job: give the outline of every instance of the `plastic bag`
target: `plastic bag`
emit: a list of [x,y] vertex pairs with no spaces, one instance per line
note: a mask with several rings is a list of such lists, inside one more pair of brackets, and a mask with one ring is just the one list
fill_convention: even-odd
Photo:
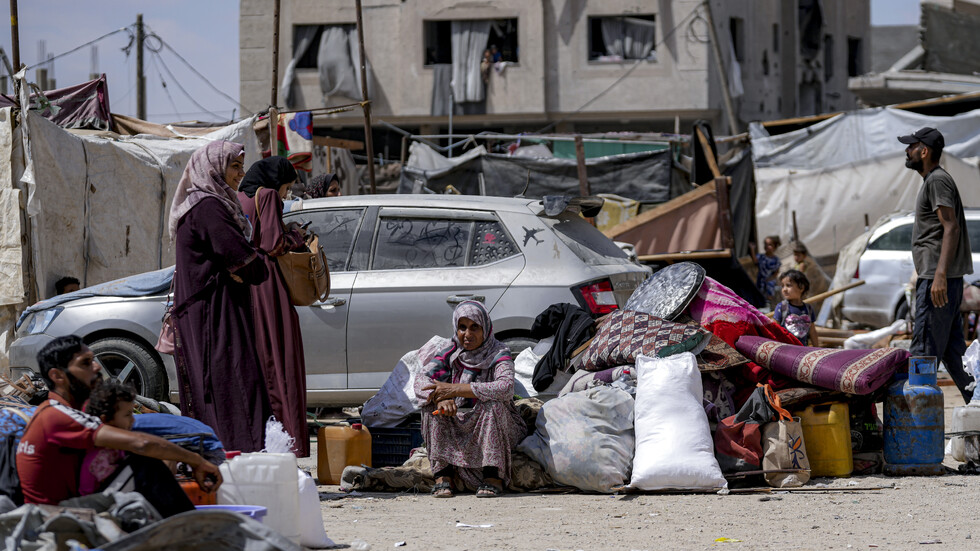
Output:
[[439,350],[449,345],[449,339],[435,336],[420,349],[409,352],[400,359],[387,380],[378,392],[364,403],[361,416],[364,425],[374,428],[394,428],[412,414],[419,411],[418,402],[414,389],[415,377],[424,370],[425,366]]
[[313,548],[330,548],[336,545],[325,533],[318,492],[316,483],[310,475],[298,469],[300,524],[300,542],[304,547]]
[[[973,341],[964,354],[963,358],[963,366],[965,371],[973,376],[975,381],[980,381],[980,338]],[[980,384],[974,384],[973,395],[970,404],[980,405]]]

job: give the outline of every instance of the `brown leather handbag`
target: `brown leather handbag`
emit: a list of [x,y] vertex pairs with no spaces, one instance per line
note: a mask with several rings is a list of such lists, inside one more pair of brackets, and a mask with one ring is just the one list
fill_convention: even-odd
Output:
[[[307,246],[305,251],[291,251],[275,258],[285,281],[291,303],[296,306],[310,306],[316,302],[324,300],[329,295],[330,287],[329,271],[325,254],[319,245],[318,238],[314,233],[308,232],[306,241]],[[260,218],[258,193],[254,196],[256,212],[256,226]]]

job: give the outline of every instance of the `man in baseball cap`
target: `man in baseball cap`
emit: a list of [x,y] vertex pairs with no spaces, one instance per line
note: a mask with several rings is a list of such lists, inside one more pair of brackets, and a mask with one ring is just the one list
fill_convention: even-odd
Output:
[[936,128],[924,127],[909,135],[898,137],[899,142],[906,144],[906,166],[923,176],[923,183],[917,195],[911,249],[917,276],[912,344],[910,351],[913,356],[934,356],[941,359],[968,404],[973,396],[965,390],[971,379],[963,370],[962,355],[966,351],[960,309],[963,293],[963,276],[973,273],[972,256],[962,202],[953,178],[938,164],[945,144],[943,135]]

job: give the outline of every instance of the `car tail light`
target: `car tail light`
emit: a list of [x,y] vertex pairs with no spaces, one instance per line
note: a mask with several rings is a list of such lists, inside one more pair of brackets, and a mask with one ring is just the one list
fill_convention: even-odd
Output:
[[860,279],[860,277],[859,264],[858,267],[856,267],[854,275],[853,274],[853,279]]
[[601,315],[610,313],[617,309],[618,305],[614,294],[612,285],[609,280],[600,280],[600,281],[589,283],[578,288],[577,290],[588,309],[594,315]]

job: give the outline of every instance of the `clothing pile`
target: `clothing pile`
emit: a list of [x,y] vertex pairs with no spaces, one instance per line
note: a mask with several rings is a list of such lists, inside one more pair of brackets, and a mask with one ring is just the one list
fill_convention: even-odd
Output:
[[[823,440],[803,441],[813,415],[844,405],[845,433],[851,431],[850,459],[855,475],[880,472],[882,465],[882,428],[873,404],[880,401],[895,373],[908,370],[909,352],[900,349],[848,350],[806,347],[791,333],[692,263],[679,263],[660,270],[639,286],[624,307],[595,320],[579,307],[568,304],[552,305],[537,318],[533,330],[535,339],[552,339],[551,346],[524,350],[515,360],[517,381],[542,398],[549,398],[533,421],[527,421],[528,435],[518,446],[514,456],[532,460],[548,475],[535,481],[592,492],[612,492],[626,489],[719,491],[731,484],[768,484],[775,487],[800,486],[809,479],[808,454],[822,456]],[[383,469],[351,473],[351,487],[385,488]],[[417,479],[398,487],[420,487]]]

